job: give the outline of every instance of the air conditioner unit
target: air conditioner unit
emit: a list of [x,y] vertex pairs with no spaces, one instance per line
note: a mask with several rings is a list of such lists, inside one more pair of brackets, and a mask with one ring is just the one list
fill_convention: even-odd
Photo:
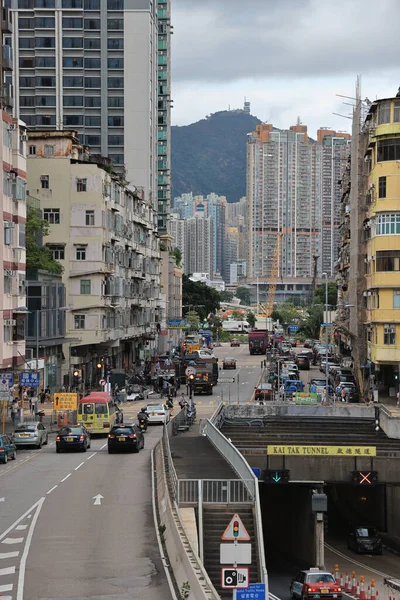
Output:
[[4,321],[4,325],[7,326],[12,326],[16,325],[16,320],[14,319],[5,319]]
[[10,171],[9,174],[9,178],[12,180],[16,180],[17,176],[17,173],[14,171]]
[[26,134],[22,134],[21,137],[21,141],[26,142],[28,141],[28,135]]
[[15,277],[16,275],[16,271],[14,270],[5,269],[4,272],[4,276],[9,277]]
[[11,131],[17,130],[16,129],[16,124],[9,124],[8,126],[8,130]]

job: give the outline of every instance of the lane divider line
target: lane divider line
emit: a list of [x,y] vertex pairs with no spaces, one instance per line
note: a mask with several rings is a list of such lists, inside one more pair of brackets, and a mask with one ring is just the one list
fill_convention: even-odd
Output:
[[365,564],[355,560],[331,546],[329,544],[325,544],[325,547],[332,552],[337,555],[356,565],[361,567],[366,570],[375,574],[383,578],[393,579],[395,577],[372,568]]
[[89,460],[98,453],[96,452],[93,453],[86,459]]
[[71,473],[68,474],[68,475],[61,480],[61,483],[67,480],[71,475]]
[[73,470],[77,471],[80,467],[84,465],[84,462],[81,463]]
[[106,443],[101,447],[100,447],[99,451],[100,450],[106,447],[107,445],[107,443]]
[[58,487],[58,484],[57,484],[51,488],[47,493],[47,495],[48,495]]
[[19,568],[18,587],[16,600],[23,600],[24,596],[24,586],[25,574],[27,558],[29,553],[30,547],[32,541],[34,529],[44,502],[45,502],[45,497],[42,497],[36,504],[36,511],[32,519],[26,540],[24,549]]

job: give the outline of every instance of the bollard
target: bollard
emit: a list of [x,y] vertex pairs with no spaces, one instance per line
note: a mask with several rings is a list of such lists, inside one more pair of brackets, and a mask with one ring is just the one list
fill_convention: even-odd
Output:
[[352,583],[351,591],[355,596],[357,589],[356,576],[356,572],[354,571],[352,571]]
[[364,576],[360,576],[360,600],[366,600],[365,585],[364,586],[365,580]]
[[339,571],[339,567],[336,563],[335,568],[335,573],[334,575],[336,583],[339,584],[340,582]]

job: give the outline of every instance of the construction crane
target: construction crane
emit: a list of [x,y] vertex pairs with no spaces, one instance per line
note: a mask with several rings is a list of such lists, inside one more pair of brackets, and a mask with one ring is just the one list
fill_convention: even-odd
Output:
[[282,232],[277,232],[277,239],[272,260],[272,264],[269,281],[269,285],[265,309],[265,316],[269,318],[273,310],[279,271],[279,261],[281,253],[281,244]]

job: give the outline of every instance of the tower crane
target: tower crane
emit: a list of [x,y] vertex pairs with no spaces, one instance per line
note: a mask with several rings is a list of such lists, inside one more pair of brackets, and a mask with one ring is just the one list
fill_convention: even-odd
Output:
[[265,308],[263,307],[265,311],[265,316],[269,318],[273,310],[275,296],[276,292],[277,282],[279,271],[279,261],[281,253],[281,239],[283,234],[282,232],[278,232],[272,261],[272,265],[270,275],[269,285]]

